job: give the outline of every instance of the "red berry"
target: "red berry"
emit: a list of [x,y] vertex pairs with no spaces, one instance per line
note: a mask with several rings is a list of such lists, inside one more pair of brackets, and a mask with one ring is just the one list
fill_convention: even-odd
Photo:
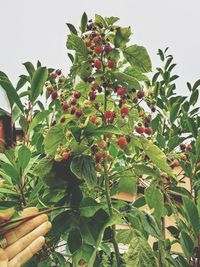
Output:
[[75,92],[74,95],[75,98],[77,99],[81,97],[81,92]]
[[107,146],[107,142],[103,140],[101,140],[98,144],[99,147],[103,149]]
[[62,110],[64,111],[68,110],[69,106],[70,107],[68,103],[66,102],[65,101],[62,105]]
[[147,127],[146,129],[145,127],[145,133],[148,135],[152,135],[153,131],[151,127]]
[[104,46],[104,51],[107,53],[111,52],[113,50],[111,46],[108,44]]
[[176,159],[175,159],[170,166],[172,167],[170,168],[174,168],[179,166],[179,161]]
[[64,123],[65,121],[65,117],[61,117],[60,122],[60,123]]
[[145,129],[143,126],[137,126],[136,128],[136,132],[140,134],[144,133]]
[[77,101],[77,99],[75,97],[70,100],[71,105],[76,105]]
[[119,138],[117,143],[119,147],[123,149],[123,147],[124,149],[127,143],[127,141],[125,137],[121,137]]
[[76,110],[76,108],[75,107],[71,107],[70,112],[72,114],[74,114]]
[[144,96],[144,91],[140,90],[142,91],[138,91],[137,94],[137,98],[142,99]]
[[101,69],[102,65],[102,62],[100,60],[96,60],[94,63],[94,67],[98,68],[96,69]]
[[106,111],[105,110],[104,115],[106,119],[110,119],[113,118],[114,114],[113,111]]
[[78,108],[75,112],[75,114],[77,117],[81,117],[83,113],[83,111],[79,109]]
[[65,151],[65,152],[62,153],[62,156],[63,160],[67,160],[69,158],[70,154],[70,153]]
[[192,147],[189,143],[186,147],[186,150],[191,151],[192,151]]
[[99,36],[95,36],[93,39],[94,44],[95,43],[99,43],[101,41],[101,37]]
[[126,90],[124,87],[118,87],[117,90],[117,94],[120,95],[120,96],[125,94]]
[[51,78],[55,79],[57,76],[58,75],[54,72],[53,72],[50,74]]
[[96,152],[95,155],[97,163],[98,162],[102,159],[103,155],[104,154],[100,152]]
[[95,115],[93,115],[89,117],[90,122],[94,123],[95,124],[96,124],[97,118]]
[[94,100],[96,98],[96,94],[93,90],[92,92],[89,92],[88,96],[90,100]]
[[92,86],[92,88],[94,91],[99,89],[100,87],[97,83],[93,83]]
[[108,68],[113,69],[116,67],[116,62],[113,60],[109,60],[108,63]]
[[182,143],[181,145],[180,143],[180,148],[181,150],[185,150],[186,148],[186,144]]
[[129,111],[130,110],[126,107],[122,107],[124,108],[121,108],[121,115],[124,116],[128,115]]
[[102,46],[98,45],[96,46],[95,46],[94,50],[96,54],[100,54],[104,51],[103,50]]
[[58,68],[55,72],[56,74],[60,76],[62,73],[63,72],[59,69]]
[[52,90],[51,96],[52,100],[55,100],[58,96],[58,94],[56,90],[54,90],[53,92]]
[[85,44],[88,48],[89,47],[91,46],[91,42],[90,41],[86,41]]

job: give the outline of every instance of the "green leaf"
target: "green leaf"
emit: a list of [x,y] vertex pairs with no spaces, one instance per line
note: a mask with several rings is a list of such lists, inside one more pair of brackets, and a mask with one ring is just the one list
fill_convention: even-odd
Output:
[[80,248],[82,244],[82,240],[80,232],[78,229],[72,229],[69,234],[68,239],[67,241],[70,253],[72,253],[72,254]]
[[200,156],[200,130],[199,130],[195,145],[196,157],[196,158],[197,163]]
[[84,33],[87,29],[87,23],[88,21],[87,14],[84,12],[81,19],[81,27],[80,28],[82,33]]
[[100,127],[99,127],[95,129],[93,129],[91,130],[86,128],[84,131],[84,134],[87,136],[96,136],[110,133],[118,135],[122,134],[120,130],[114,126],[112,125],[108,125]]
[[67,47],[69,50],[73,50],[76,51],[77,55],[84,58],[87,58],[88,50],[84,43],[82,39],[74,34],[70,34],[72,35],[68,35],[67,43]]
[[192,88],[192,91],[195,91],[200,85],[200,79],[198,80],[194,83],[194,84]]
[[124,71],[124,73],[128,75],[133,77],[139,81],[149,81],[149,78],[145,75],[139,70],[133,67],[127,67]]
[[144,47],[135,45],[134,45],[127,47],[123,52],[124,56],[127,60],[132,66],[137,68],[141,70],[143,72],[148,72],[152,70],[152,66],[151,61],[146,49]]
[[194,243],[190,236],[184,231],[181,231],[180,242],[182,248],[186,257],[189,259],[190,259],[190,258],[193,253],[194,249]]
[[134,235],[134,233],[133,229],[119,229],[117,232],[117,237],[116,235],[117,242],[125,245],[127,244],[129,245]]
[[149,244],[138,232],[134,231],[135,232],[134,236],[131,241],[126,257],[126,267],[148,267],[146,266],[156,267],[158,266],[154,255]]
[[79,208],[81,216],[87,217],[88,218],[93,216],[102,206],[100,203],[96,202],[93,198],[89,197],[82,199],[81,203],[80,204],[80,208]]
[[34,73],[32,78],[31,87],[31,93],[30,98],[32,102],[34,102],[42,92],[43,90],[44,85],[48,77],[48,71],[46,67],[39,67]]
[[74,267],[77,266],[77,267],[82,265],[84,267],[84,265],[89,267],[90,266],[86,264],[89,263],[90,260],[94,250],[93,246],[87,245],[88,244],[84,244],[73,254],[72,259]]
[[103,17],[97,14],[95,14],[95,23],[100,24],[101,24],[105,27],[106,27],[106,23]]
[[91,187],[95,185],[96,183],[96,176],[95,163],[93,159],[89,156],[85,155],[80,156],[74,157],[71,163],[71,167],[70,165],[71,170],[79,179],[84,180],[85,180],[88,186]]
[[64,132],[64,128],[62,124],[58,124],[50,128],[50,130],[48,131],[44,141],[45,151],[47,154],[51,154],[50,155],[55,153],[57,149],[60,144],[64,144],[66,141],[65,133]]
[[76,35],[77,35],[77,31],[75,27],[73,27],[75,26],[69,23],[66,23],[66,24],[68,27],[71,33],[75,34]]
[[170,119],[171,123],[175,123],[173,122],[178,118],[178,114],[180,109],[180,104],[178,103],[174,103],[171,108],[170,115]]
[[[155,217],[159,218],[161,217],[163,213],[164,203],[164,198],[162,194],[155,184],[151,184],[145,191],[145,195],[146,201],[150,209],[154,208],[154,211]],[[159,206],[158,204],[159,202]]]
[[19,148],[18,152],[18,156],[19,166],[23,169],[25,169],[27,166],[31,158],[31,152],[29,148],[27,146],[23,145]]
[[18,184],[19,184],[20,180],[20,177],[17,169],[12,165],[7,163],[3,163],[1,166],[1,171],[2,169],[4,173],[10,177],[11,177],[11,178],[13,182],[13,183]]
[[28,72],[31,78],[32,78],[33,75],[35,71],[35,69],[32,63],[30,62],[27,62],[23,63],[23,64]]
[[173,173],[169,165],[168,165],[166,156],[162,150],[161,150],[155,145],[145,138],[143,137],[141,137],[141,143],[145,152],[147,155],[156,166],[167,173],[169,175],[174,178],[175,178]]
[[119,20],[119,19],[120,18],[116,17],[110,16],[112,17],[105,17],[105,20],[108,26],[112,26],[113,24]]
[[23,106],[19,97],[16,91],[11,82],[7,79],[1,80],[1,77],[0,80],[0,85],[5,91],[7,95],[11,108],[12,108],[15,103],[18,106],[22,112],[24,111],[23,108]]
[[196,206],[192,200],[185,196],[183,198],[183,205],[187,215],[190,223],[193,229],[196,238],[198,236],[200,229],[200,221],[197,207]]
[[193,106],[197,103],[199,96],[199,90],[194,90],[196,91],[193,91],[190,97],[189,104]]
[[52,158],[44,157],[46,158],[42,158],[35,166],[33,170],[33,174],[36,176],[41,177],[39,178],[44,178],[51,170],[53,166],[53,162]]
[[134,178],[134,174],[130,171],[127,171],[123,173],[121,178],[120,179],[117,189],[118,189],[118,192],[122,192],[126,193],[135,194],[137,191],[137,180],[135,176]]
[[116,32],[114,40],[114,44],[116,48],[125,48],[126,46],[126,44],[129,40],[130,34],[131,36],[131,31],[130,27],[126,28],[123,28],[119,27]]
[[137,80],[133,77],[125,73],[120,72],[116,71],[113,73],[116,79],[118,79],[119,82],[123,82],[127,84],[128,84],[129,87],[132,87],[138,90],[142,89],[141,88],[141,86]]
[[31,131],[40,123],[45,119],[49,116],[48,115],[53,111],[49,110],[43,110],[45,111],[38,112],[34,117],[29,126],[29,132]]
[[29,77],[25,75],[21,75],[16,87],[16,91],[17,91],[23,87],[28,81],[28,79]]

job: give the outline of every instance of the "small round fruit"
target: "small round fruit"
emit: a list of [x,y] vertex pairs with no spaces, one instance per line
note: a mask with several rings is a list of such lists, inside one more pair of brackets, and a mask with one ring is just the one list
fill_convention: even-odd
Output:
[[171,166],[170,164],[171,168],[175,168],[179,166],[179,162],[176,158],[171,164]]
[[52,90],[51,96],[52,100],[55,100],[58,96],[58,94],[56,90],[54,90],[53,92]]
[[54,90],[52,85],[48,85],[46,88],[48,92],[52,92]]
[[70,110],[70,114],[74,115],[73,114],[75,113],[76,109],[75,107],[71,107]]
[[90,100],[95,100],[96,96],[96,93],[94,91],[90,91],[92,92],[89,92],[88,96]]
[[116,62],[113,60],[109,60],[107,66],[109,67],[107,68],[114,69],[116,66]]
[[96,54],[101,54],[103,51],[103,47],[99,45],[95,46],[94,50]]
[[138,99],[142,99],[144,96],[144,92],[145,91],[141,90],[137,92],[137,97]]
[[113,137],[113,134],[111,133],[109,133],[105,135],[107,139],[108,138],[109,139]]
[[103,149],[106,148],[107,144],[108,143],[104,140],[101,140],[98,144],[99,147]]
[[68,110],[70,106],[69,105],[67,102],[64,102],[62,105],[62,110],[64,111]]
[[102,62],[100,60],[96,60],[94,63],[94,67],[98,69],[101,69],[102,67]]
[[145,133],[148,135],[152,135],[153,131],[151,127],[147,127],[146,129],[145,127]]
[[78,108],[75,112],[75,114],[77,117],[81,117],[83,113],[83,110],[79,109]]
[[113,118],[114,114],[114,112],[109,110],[104,112],[104,116],[106,119],[110,119]]
[[186,150],[191,151],[192,151],[192,147],[189,143],[186,147]]
[[100,42],[101,41],[101,37],[100,36],[96,36],[93,38],[93,42],[96,44]]
[[77,101],[77,99],[75,97],[71,99],[70,102],[71,105],[76,105]]
[[186,160],[188,158],[186,154],[184,153],[182,153],[179,155],[181,160]]
[[155,106],[152,106],[151,109],[152,112],[155,112],[156,110]]
[[77,99],[79,99],[81,96],[81,92],[78,91],[74,93],[74,97]]
[[62,118],[61,116],[60,123],[64,123],[65,121],[65,117],[63,116]]
[[117,94],[120,96],[124,95],[126,93],[126,89],[123,87],[118,87],[117,90]]
[[117,142],[118,146],[122,149],[124,149],[127,143],[127,141],[125,137],[120,137]]
[[104,51],[107,53],[111,52],[113,49],[109,44],[108,44],[104,46]]
[[59,69],[58,68],[55,72],[56,74],[60,76],[62,73],[63,72]]
[[99,162],[103,157],[103,153],[99,152],[96,152],[95,155],[96,161]]
[[70,153],[66,151],[62,153],[62,156],[63,160],[67,160],[69,158],[70,154]]
[[97,83],[93,83],[92,85],[92,89],[95,91],[99,89],[100,87]]
[[185,150],[186,148],[186,144],[182,143],[181,145],[180,143],[180,148],[181,150]]
[[62,159],[63,159],[61,155],[57,154],[55,154],[54,159],[54,160],[58,162],[62,161]]
[[143,134],[145,132],[145,128],[142,126],[137,126],[135,129],[138,134]]
[[120,111],[122,116],[124,116],[128,115],[129,111],[130,110],[126,107],[123,107],[123,109],[122,107]]
[[51,78],[53,79],[57,78],[57,74],[54,72],[53,71],[50,75]]

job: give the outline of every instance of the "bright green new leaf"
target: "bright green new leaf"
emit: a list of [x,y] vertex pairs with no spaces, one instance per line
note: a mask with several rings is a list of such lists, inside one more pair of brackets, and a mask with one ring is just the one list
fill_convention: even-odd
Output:
[[149,72],[152,70],[152,66],[151,61],[146,49],[144,47],[135,45],[134,45],[127,47],[123,52],[124,56],[131,65],[136,68],[140,69],[143,73]]
[[36,102],[35,101],[42,92],[43,90],[44,85],[48,77],[48,71],[46,67],[39,67],[34,73],[32,78],[31,85],[31,90],[30,99],[32,102]]

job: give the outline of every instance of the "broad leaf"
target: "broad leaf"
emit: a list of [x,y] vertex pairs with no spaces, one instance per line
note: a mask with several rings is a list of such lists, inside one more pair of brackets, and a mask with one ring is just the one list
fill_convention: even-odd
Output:
[[96,176],[95,163],[93,159],[89,156],[85,155],[80,156],[74,157],[71,163],[71,171],[80,179],[86,181],[87,185],[90,187],[95,185],[96,183]]
[[86,58],[88,53],[88,50],[84,43],[82,39],[74,34],[72,34],[68,36],[67,43],[67,47],[68,49],[76,51],[77,55]]
[[116,77],[119,82],[123,82],[128,84],[129,87],[133,87],[135,89],[140,90],[141,88],[141,87],[138,81],[132,76],[128,75],[128,74],[116,71],[115,73],[114,71],[114,76]]
[[85,198],[81,201],[79,211],[80,209],[80,214],[85,217],[91,217],[103,206],[100,203],[96,202],[93,198],[89,197],[88,197],[86,198]]
[[23,145],[19,148],[18,152],[18,156],[19,166],[23,169],[25,169],[27,166],[31,158],[31,152],[29,148],[27,146]]
[[134,45],[127,47],[123,52],[124,56],[127,60],[132,66],[137,68],[141,70],[143,72],[148,72],[152,70],[152,66],[150,58],[145,48],[141,46]]
[[117,188],[118,190],[118,192],[122,192],[126,193],[135,194],[137,191],[137,180],[135,176],[134,178],[134,174],[130,171],[128,171],[124,172],[121,176],[120,174],[121,177]]
[[116,32],[114,40],[114,44],[116,48],[123,48],[127,45],[126,44],[129,40],[130,34],[131,36],[131,31],[130,27],[126,28],[123,28],[119,27]]
[[35,71],[35,69],[32,63],[30,62],[27,62],[23,63],[23,64],[28,72],[31,78],[32,78],[33,75]]
[[88,135],[95,136],[106,134],[110,133],[118,135],[122,134],[120,130],[114,126],[112,125],[108,125],[100,127],[94,129],[90,129],[92,130],[86,128],[84,132],[84,134],[88,136]]
[[194,248],[194,243],[190,236],[185,232],[183,230],[181,233],[180,239],[180,243],[182,248],[184,252],[184,254],[189,260],[193,252]]
[[32,102],[36,102],[35,101],[42,92],[43,90],[44,85],[48,77],[48,71],[46,67],[39,67],[34,73],[32,78],[31,85],[31,91],[30,98]]

